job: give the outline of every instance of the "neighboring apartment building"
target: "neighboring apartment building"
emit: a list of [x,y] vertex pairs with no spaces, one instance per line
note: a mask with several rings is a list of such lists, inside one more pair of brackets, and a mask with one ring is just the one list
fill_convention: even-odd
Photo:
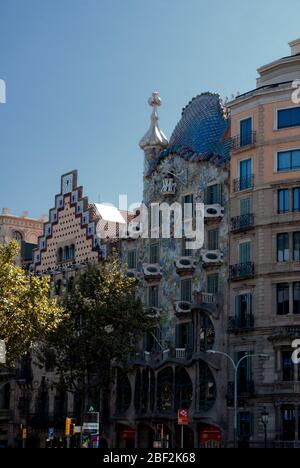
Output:
[[[49,212],[49,220],[41,225],[35,239],[37,244],[34,254],[33,264],[35,273],[39,275],[51,275],[51,295],[57,296],[72,291],[76,277],[88,264],[98,264],[107,254],[106,238],[115,239],[121,225],[126,223],[126,213],[120,212],[117,208],[98,203],[94,204],[88,202],[88,198],[83,195],[83,188],[77,184],[77,170],[61,176],[61,188],[59,194],[55,196],[55,205]],[[55,435],[59,437],[63,436],[66,416],[77,418],[79,424],[80,412],[80,404],[78,395],[58,391],[53,384],[58,379],[50,363],[46,368],[41,368],[36,364],[34,356],[28,356],[19,367],[13,388],[13,395],[10,399],[10,408],[13,408],[11,416],[10,432],[7,440],[9,445],[16,445],[20,424],[25,425],[28,429],[27,447],[44,447],[48,434],[48,429],[54,427]],[[5,388],[2,399],[8,405],[9,397]]]
[[28,212],[26,211],[20,216],[14,215],[9,212],[8,208],[3,208],[0,217],[0,244],[5,244],[13,240],[17,240],[20,244],[20,262],[26,269],[32,262],[32,253],[38,242],[38,238],[41,234],[43,230],[43,225],[45,221],[44,217],[37,219],[30,218]]
[[[112,420],[111,447],[152,447],[156,440],[170,447],[180,447],[181,429],[177,422],[177,409],[190,409],[189,425],[184,428],[184,447],[219,446],[226,443],[227,417],[226,395],[227,369],[218,357],[207,354],[206,350],[215,347],[220,350],[226,351],[228,247],[230,123],[218,96],[208,93],[197,96],[186,106],[169,142],[158,127],[156,110],[161,98],[154,92],[148,103],[153,107],[150,129],[140,143],[145,158],[143,203],[149,210],[148,222],[142,208],[136,213],[136,231],[140,236],[132,234],[132,238],[122,242],[122,260],[128,264],[128,274],[136,278],[138,292],[154,321],[153,330],[146,334],[137,354],[132,361],[133,369],[127,376],[119,369],[111,409]],[[161,232],[162,215],[157,204],[166,203],[170,205],[177,202],[182,211],[186,224],[192,226],[195,220],[195,207],[197,203],[205,203],[205,242],[201,249],[192,250],[187,247],[186,238],[175,238],[174,214],[170,216],[171,234],[168,239]],[[144,239],[143,234],[149,221],[149,239]],[[191,212],[185,207],[190,204]]]
[[[229,337],[229,351],[232,356],[241,357],[247,353],[267,353],[271,358],[267,361],[255,357],[245,359],[239,373],[239,413],[238,418],[239,442],[245,446],[263,445],[264,429],[261,420],[261,413],[265,406],[269,414],[268,441],[276,446],[300,446],[300,367],[293,365],[291,359],[293,339],[300,337],[300,104],[292,101],[292,93],[298,97],[292,84],[294,79],[300,79],[300,40],[290,43],[291,55],[259,68],[259,76],[256,89],[239,96],[230,103],[232,140],[230,209],[231,213],[230,258],[230,304],[231,318],[228,325]],[[230,426],[232,430],[233,414],[231,410]]]

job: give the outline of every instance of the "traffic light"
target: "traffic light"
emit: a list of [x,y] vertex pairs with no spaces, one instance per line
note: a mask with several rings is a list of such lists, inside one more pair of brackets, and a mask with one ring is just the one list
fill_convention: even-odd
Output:
[[70,417],[69,419],[67,416],[65,423],[65,436],[70,436],[71,425],[72,421]]

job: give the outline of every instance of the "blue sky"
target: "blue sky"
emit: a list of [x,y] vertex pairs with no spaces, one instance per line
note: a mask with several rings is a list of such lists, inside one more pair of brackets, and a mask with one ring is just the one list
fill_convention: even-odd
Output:
[[300,7],[299,0],[210,0],[0,0],[0,78],[5,80],[7,87],[7,103],[0,106],[0,207],[9,207],[11,212],[18,214],[27,209],[33,217],[47,213],[59,188],[60,174],[76,168],[79,172],[79,179],[91,201],[117,202],[119,193],[127,193],[131,202],[140,201],[142,192],[143,155],[137,143],[149,127],[150,111],[147,100],[153,90],[159,90],[164,105],[159,110],[161,128],[169,138],[180,117],[181,110],[192,97],[204,91],[219,92],[223,97],[255,88],[256,68],[275,59],[289,54],[288,42],[300,36]]

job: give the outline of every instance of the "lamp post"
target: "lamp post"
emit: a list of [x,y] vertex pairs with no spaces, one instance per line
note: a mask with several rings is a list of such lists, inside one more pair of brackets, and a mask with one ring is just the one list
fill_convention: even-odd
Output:
[[262,357],[268,359],[269,359],[270,356],[266,354],[248,354],[244,356],[236,363],[230,355],[224,352],[217,351],[213,350],[208,350],[205,352],[212,354],[218,354],[226,357],[231,363],[233,367],[234,371],[234,448],[237,448],[237,417],[238,395],[238,390],[237,386],[238,380],[238,371],[242,362],[247,359],[250,359],[254,357]]
[[267,447],[267,428],[269,420],[269,414],[266,410],[266,407],[264,407],[264,409],[261,414],[262,424],[263,422],[264,428],[264,440],[265,450]]

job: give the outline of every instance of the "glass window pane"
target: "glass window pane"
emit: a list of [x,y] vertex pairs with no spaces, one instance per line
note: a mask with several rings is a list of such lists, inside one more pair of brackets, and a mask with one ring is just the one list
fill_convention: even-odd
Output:
[[191,290],[192,290],[191,283],[191,279],[186,279],[188,280],[182,280],[181,283],[181,300],[184,301],[191,302],[192,297]]
[[294,379],[294,366],[291,358],[292,356],[292,350],[282,351],[282,380],[285,381],[293,381]]
[[211,250],[217,250],[219,247],[219,230],[217,229],[212,230],[208,231],[208,249]]
[[218,292],[218,274],[212,274],[207,276],[207,292],[211,294],[217,294]]
[[278,129],[287,128],[291,127],[298,126],[300,125],[300,107],[295,107],[295,108],[280,110],[278,112]]
[[294,188],[293,191],[293,211],[300,211],[300,188]]
[[283,189],[278,191],[278,213],[281,213],[288,212],[290,208],[289,191],[288,189]]
[[136,250],[131,250],[129,251],[128,252],[128,259],[127,261],[129,270],[130,269],[135,269],[136,267]]
[[291,152],[289,151],[285,152],[282,152],[278,153],[278,171],[289,170],[291,169]]
[[295,232],[293,235],[293,259],[296,261],[300,261],[300,232]]
[[277,261],[280,262],[284,262],[289,260],[289,237],[288,233],[283,233],[285,234],[278,234],[277,237]]
[[300,283],[298,282],[293,284],[293,313],[296,314],[300,314]]
[[151,264],[159,263],[159,244],[157,243],[153,243],[155,244],[150,244],[150,257],[149,259]]
[[289,285],[284,283],[285,284],[278,284],[277,287],[277,314],[280,315],[288,315],[289,313]]
[[295,150],[293,151],[292,152],[292,167],[293,169],[298,168],[300,168],[300,150]]
[[252,118],[247,118],[249,119],[242,120],[240,123],[240,146],[245,146],[251,144],[252,128]]

